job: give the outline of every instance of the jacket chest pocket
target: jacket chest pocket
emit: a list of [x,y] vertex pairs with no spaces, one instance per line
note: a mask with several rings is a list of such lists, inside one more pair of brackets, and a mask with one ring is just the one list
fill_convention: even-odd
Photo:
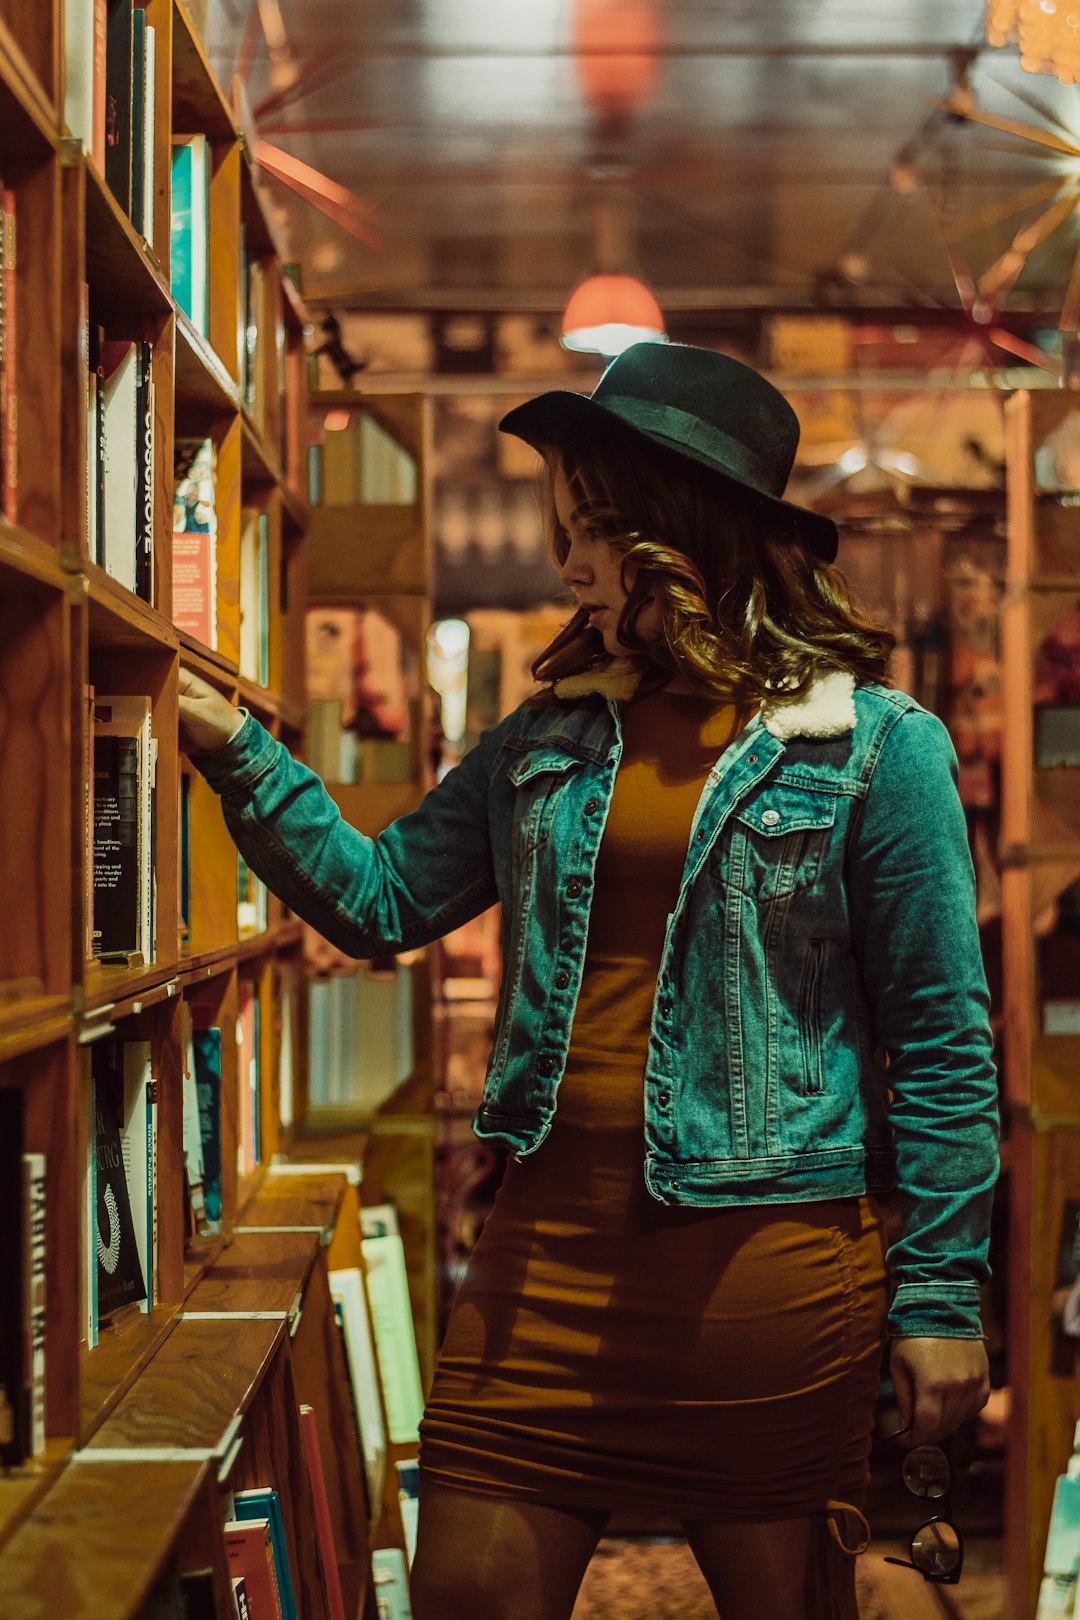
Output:
[[730,821],[722,878],[759,902],[769,903],[813,886],[819,879],[834,832],[836,805],[835,795],[813,793],[777,782],[740,810]]
[[541,748],[524,755],[509,769],[508,780],[515,790],[513,820],[514,824],[513,855],[516,872],[547,839],[555,812],[559,789],[563,787],[572,771],[580,767],[580,761],[559,751]]

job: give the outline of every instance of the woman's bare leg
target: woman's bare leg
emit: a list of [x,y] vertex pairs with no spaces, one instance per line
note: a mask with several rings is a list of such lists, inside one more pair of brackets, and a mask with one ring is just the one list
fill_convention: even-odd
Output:
[[587,1566],[608,1521],[608,1513],[557,1509],[528,1502],[483,1496],[424,1483],[421,1488],[417,1543],[410,1584],[413,1620],[569,1620]]
[[807,1576],[813,1520],[806,1517],[771,1523],[746,1524],[697,1521],[684,1523],[684,1533],[724,1620],[813,1620],[807,1609]]

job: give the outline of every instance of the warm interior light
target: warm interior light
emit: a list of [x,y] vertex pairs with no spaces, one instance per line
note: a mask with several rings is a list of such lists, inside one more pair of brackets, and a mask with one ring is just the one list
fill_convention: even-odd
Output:
[[1071,0],[986,0],[986,29],[988,41],[992,46],[1002,47],[1015,38],[1019,44],[1021,67],[1030,73],[1051,73],[1067,86],[1080,82],[1080,11]]
[[574,290],[567,304],[562,323],[562,344],[568,349],[614,356],[633,343],[641,341],[666,341],[663,317],[657,300],[642,282],[626,274],[598,274],[587,279]]

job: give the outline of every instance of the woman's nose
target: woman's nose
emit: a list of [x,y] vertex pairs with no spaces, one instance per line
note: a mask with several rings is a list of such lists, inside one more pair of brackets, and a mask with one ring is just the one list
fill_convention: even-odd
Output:
[[560,578],[564,584],[588,583],[591,578],[591,570],[575,546],[572,543],[558,571]]

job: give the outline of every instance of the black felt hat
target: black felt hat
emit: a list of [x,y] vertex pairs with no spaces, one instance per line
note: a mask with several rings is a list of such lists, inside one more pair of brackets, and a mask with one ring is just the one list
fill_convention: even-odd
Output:
[[798,417],[784,396],[758,372],[722,353],[686,345],[640,342],[624,350],[607,368],[591,396],[560,390],[542,394],[508,412],[498,426],[540,450],[572,442],[576,432],[586,433],[591,423],[612,419],[665,448],[690,459],[761,497],[764,506],[776,520],[778,532],[799,540],[826,562],[836,557],[838,537],[835,523],[829,518],[781,499],[794,462],[799,435]]

